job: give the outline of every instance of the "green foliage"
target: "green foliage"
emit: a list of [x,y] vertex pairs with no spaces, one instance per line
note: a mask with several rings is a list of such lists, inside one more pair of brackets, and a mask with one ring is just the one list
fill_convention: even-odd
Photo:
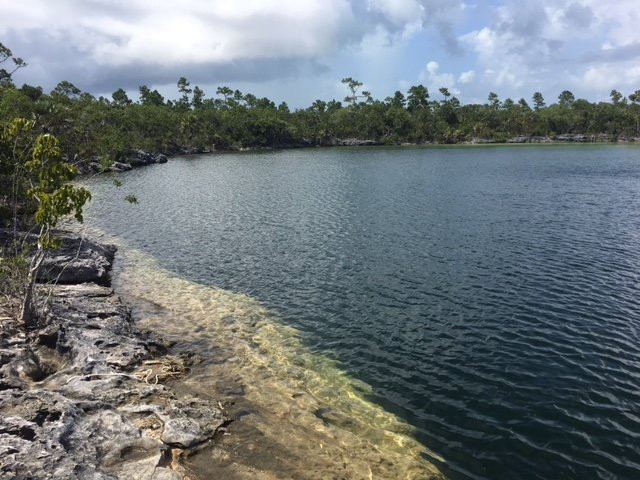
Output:
[[65,80],[58,83],[57,85],[51,93],[52,96],[61,97],[65,97],[68,99],[78,99],[81,93],[81,90],[70,82]]
[[17,299],[23,296],[29,269],[29,262],[27,253],[13,248],[9,248],[10,251],[0,252],[0,295],[8,299]]
[[[30,151],[14,152],[13,161],[18,167],[22,165],[27,175],[30,186],[26,193],[27,197],[36,201],[37,207],[34,217],[36,223],[49,229],[55,227],[62,217],[72,214],[78,221],[82,223],[82,208],[91,196],[88,190],[68,184],[78,174],[75,166],[63,161],[58,141],[52,134],[38,134]],[[15,143],[23,136],[30,133],[34,126],[34,122],[19,118],[13,121],[6,130],[5,135],[6,139]]]
[[358,95],[359,88],[363,86],[363,83],[352,78],[352,77],[342,78],[341,82],[347,86],[351,94],[344,97],[344,101],[354,106],[357,104],[358,100],[362,98],[369,99],[371,98],[370,92],[365,91]]
[[56,226],[61,217],[72,214],[78,221],[82,221],[82,207],[90,198],[90,194],[86,189],[68,184],[77,174],[76,166],[62,160],[60,145],[58,141],[52,134],[42,133],[34,136],[35,121],[17,118],[3,128],[0,138],[0,162],[4,175],[1,179],[2,183],[7,184],[10,176],[12,191],[11,199],[5,198],[4,202],[11,202],[14,219],[9,219],[14,225],[18,220],[15,214],[24,203],[35,205],[34,219],[35,223],[48,229]]
[[[429,94],[427,88],[422,85],[418,85],[416,86],[411,86],[408,91],[407,102],[407,109],[410,111],[414,111],[423,108],[428,108],[428,104]],[[399,98],[397,94],[401,92],[396,92],[395,98]]]
[[164,106],[164,97],[156,90],[150,90],[148,86],[143,85],[139,87],[140,97],[140,104],[145,105]]
[[559,98],[559,104],[563,106],[569,106],[575,101],[575,97],[573,93],[567,90],[565,90],[559,95],[558,100]]
[[117,89],[112,95],[112,97],[114,105],[124,107],[131,104],[132,102],[129,98],[126,92],[121,88]]
[[[20,316],[26,328],[31,325],[35,316],[35,281],[45,256],[47,249],[58,247],[61,242],[50,233],[62,217],[72,215],[81,223],[83,207],[91,197],[89,190],[67,183],[78,174],[75,166],[63,160],[59,141],[51,133],[38,133],[34,131],[35,121],[22,118],[16,118],[3,127],[0,136],[0,163],[4,174],[1,180],[10,179],[11,187],[11,195],[6,198],[11,208],[10,221],[14,231],[14,241],[18,224],[18,211],[20,204],[31,202],[35,205],[33,221],[39,228],[36,250],[30,260],[28,270],[24,279],[24,291]],[[13,261],[4,271],[11,275],[20,273]]]
[[534,108],[536,111],[539,110],[545,106],[545,102],[542,93],[538,92],[534,92],[532,99],[534,104]]
[[[0,119],[26,118],[34,121],[32,143],[39,133],[48,133],[58,139],[59,156],[63,163],[76,164],[100,159],[106,171],[114,161],[125,161],[132,149],[141,149],[171,154],[185,151],[202,151],[247,148],[271,148],[292,145],[330,145],[337,139],[358,138],[390,143],[401,142],[454,142],[478,139],[502,140],[521,135],[556,135],[564,133],[605,134],[615,136],[640,136],[640,89],[626,96],[616,90],[611,91],[611,102],[592,103],[577,99],[567,89],[561,93],[556,104],[547,106],[541,92],[534,92],[530,108],[526,100],[500,99],[497,93],[491,91],[485,104],[464,105],[445,87],[438,89],[442,97],[431,100],[427,87],[413,84],[406,92],[397,91],[383,101],[374,100],[370,92],[361,91],[364,83],[349,76],[341,79],[347,90],[344,104],[335,100],[316,100],[308,108],[293,110],[284,102],[277,106],[270,100],[224,86],[217,88],[214,98],[208,98],[199,86],[194,86],[183,76],[176,83],[179,99],[166,101],[159,92],[145,85],[139,86],[140,98],[133,101],[121,87],[112,93],[111,99],[95,98],[68,81],[61,81],[49,95],[40,88],[28,85],[17,88],[10,82],[0,82]],[[10,182],[15,173],[11,162],[0,160],[0,221],[9,215],[9,193],[16,187]],[[0,45],[0,62],[12,63],[13,56],[7,48]],[[26,212],[32,199],[21,204],[22,213]],[[25,195],[27,190],[20,185],[18,189]]]
[[0,84],[12,84],[12,75],[19,69],[27,66],[26,62],[22,59],[14,56],[11,50],[0,42]]

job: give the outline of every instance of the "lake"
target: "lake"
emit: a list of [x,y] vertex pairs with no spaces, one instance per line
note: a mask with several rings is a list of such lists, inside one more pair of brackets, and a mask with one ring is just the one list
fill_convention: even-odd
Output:
[[[190,285],[168,302],[188,301],[191,294],[207,297],[204,288],[246,306],[242,315],[223,314],[209,339],[184,316],[192,346],[213,357],[220,353],[211,344],[237,333],[248,349],[265,350],[260,358],[305,358],[286,362],[288,367],[254,369],[262,376],[296,377],[295,387],[309,393],[312,401],[354,418],[352,423],[323,418],[329,410],[315,409],[315,418],[362,436],[351,424],[373,425],[340,388],[356,392],[369,418],[389,418],[375,424],[379,429],[390,423],[408,426],[403,434],[426,446],[420,455],[450,479],[640,479],[640,148],[632,146],[580,146],[552,146],[311,149],[182,157],[119,175],[125,186],[116,189],[109,174],[86,181],[95,195],[89,210],[90,223],[134,249],[160,269]],[[281,332],[261,341],[251,327],[273,318],[273,332],[289,331],[295,346]],[[121,198],[133,192],[141,203],[130,207]],[[243,323],[224,330],[226,321]],[[155,281],[137,286],[141,293]]]

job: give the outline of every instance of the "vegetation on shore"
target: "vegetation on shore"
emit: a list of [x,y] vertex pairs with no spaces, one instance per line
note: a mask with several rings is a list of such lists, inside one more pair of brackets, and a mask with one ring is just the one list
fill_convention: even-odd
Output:
[[[66,158],[73,162],[98,157],[117,161],[136,148],[169,154],[191,151],[331,145],[338,139],[366,139],[381,143],[453,143],[479,141],[505,141],[514,137],[552,137],[564,134],[579,134],[591,139],[613,140],[640,137],[640,89],[626,96],[616,90],[610,91],[610,101],[596,103],[577,98],[569,91],[562,91],[553,105],[536,91],[530,99],[501,99],[492,91],[484,104],[464,104],[444,87],[433,93],[421,84],[382,100],[375,99],[370,92],[362,91],[362,83],[351,78],[342,79],[347,93],[343,101],[317,100],[307,108],[291,110],[285,102],[276,105],[273,101],[224,86],[218,88],[214,96],[207,96],[200,86],[192,86],[184,76],[177,81],[178,100],[167,100],[156,90],[141,84],[138,99],[130,98],[122,88],[115,90],[110,98],[98,97],[82,91],[69,81],[62,81],[48,94],[39,86],[13,84],[9,70],[0,72],[0,121],[3,125],[17,117],[32,119],[40,131],[56,135]],[[0,65],[13,62],[13,70],[26,66],[23,60],[14,58],[11,51],[0,45]]]
[[352,78],[342,79],[347,94],[343,101],[317,100],[307,108],[292,110],[284,102],[279,105],[270,100],[224,86],[218,88],[213,98],[183,77],[177,81],[178,100],[166,100],[158,91],[141,84],[138,99],[131,99],[121,87],[108,98],[96,97],[65,80],[48,93],[38,86],[14,84],[13,78],[15,71],[28,65],[0,42],[0,225],[16,230],[40,226],[40,245],[45,249],[50,242],[49,233],[60,217],[71,214],[82,220],[82,207],[89,198],[88,192],[67,184],[77,173],[76,165],[101,165],[105,168],[124,159],[134,148],[167,154],[235,149],[358,144],[362,141],[384,144],[411,143],[450,143],[504,141],[518,136],[524,141],[565,135],[567,139],[616,141],[640,138],[640,89],[626,96],[615,90],[610,91],[611,102],[594,103],[577,98],[569,91],[560,92],[557,103],[548,105],[540,92],[535,92],[530,100],[501,99],[491,91],[485,104],[463,104],[444,87],[434,96],[424,85],[416,85],[383,100],[374,99],[370,92],[362,90],[363,84]]

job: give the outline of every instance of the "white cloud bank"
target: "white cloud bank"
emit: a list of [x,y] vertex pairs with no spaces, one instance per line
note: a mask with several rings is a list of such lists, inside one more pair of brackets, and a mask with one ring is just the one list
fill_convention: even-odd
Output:
[[361,41],[366,35],[381,27],[391,34],[409,35],[423,28],[430,18],[438,16],[427,0],[285,0],[272,1],[246,0],[234,2],[227,0],[127,0],[21,0],[0,6],[0,34],[4,37],[17,30],[25,37],[35,30],[44,33],[54,42],[63,39],[74,42],[76,47],[99,65],[212,63],[228,62],[240,59],[313,58],[334,53],[343,46]]
[[243,2],[184,0],[179,2],[164,0],[146,1],[142,0],[116,1],[24,0],[4,8],[0,20],[0,34],[5,35],[17,26],[24,32],[35,30],[47,32],[51,39],[67,38],[99,65],[176,64],[229,62],[238,59],[257,59],[291,57],[311,58],[333,51],[345,38],[345,33],[355,22],[354,13],[349,2],[345,0],[281,0],[277,2],[241,1]]
[[476,54],[479,69],[483,71],[483,84],[510,93],[548,89],[556,94],[562,89],[571,88],[586,96],[607,96],[609,88],[637,89],[640,83],[640,73],[637,65],[640,58],[640,13],[638,0],[617,0],[613,1],[591,0],[511,0],[503,2],[496,10],[492,23],[476,29],[460,36],[460,41]]
[[551,96],[568,87],[579,95],[606,97],[611,87],[630,92],[640,87],[640,11],[637,0],[493,0],[470,2],[433,0],[180,0],[0,0],[0,40],[31,65],[18,73],[20,79],[50,88],[62,79],[74,80],[81,88],[95,92],[109,92],[121,87],[135,89],[139,84],[170,85],[181,75],[205,85],[233,82],[256,85],[301,78],[309,85],[330,70],[334,81],[343,73],[369,82],[382,97],[387,84],[390,93],[401,78],[412,84],[422,81],[433,91],[444,86],[466,101],[482,101],[490,90],[502,96],[529,97],[537,89]]

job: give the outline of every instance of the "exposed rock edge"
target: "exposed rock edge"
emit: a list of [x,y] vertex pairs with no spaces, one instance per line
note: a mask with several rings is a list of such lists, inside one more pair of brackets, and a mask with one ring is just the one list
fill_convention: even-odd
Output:
[[[124,479],[181,480],[186,476],[181,467],[181,458],[211,441],[216,433],[222,431],[227,420],[217,403],[210,400],[179,395],[165,383],[187,371],[190,359],[170,355],[169,345],[136,328],[129,309],[107,284],[115,248],[65,235],[63,250],[49,257],[48,270],[59,273],[66,262],[64,284],[40,285],[41,298],[50,296],[37,328],[27,331],[12,317],[0,317],[0,477],[8,479]],[[70,263],[68,252],[74,252]]]

